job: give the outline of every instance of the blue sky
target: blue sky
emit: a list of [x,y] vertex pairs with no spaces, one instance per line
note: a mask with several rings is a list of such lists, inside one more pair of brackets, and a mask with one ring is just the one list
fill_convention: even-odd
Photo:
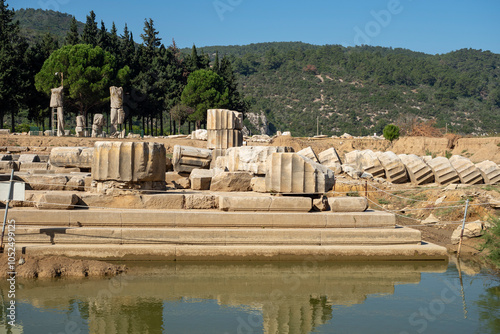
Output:
[[191,47],[193,43],[200,47],[210,45],[239,45],[262,42],[283,41],[300,41],[319,45],[338,44],[349,46],[364,44],[406,48],[431,54],[444,53],[463,48],[480,49],[500,53],[500,1],[496,0],[357,0],[289,0],[285,1],[259,0],[142,0],[6,0],[11,8],[39,8],[56,10],[74,15],[80,21],[85,22],[89,12],[94,9],[99,25],[102,19],[109,30],[114,20],[120,34],[126,22],[134,35],[135,42],[139,42],[145,19],[152,18],[164,44],[169,45],[173,37],[179,47]]

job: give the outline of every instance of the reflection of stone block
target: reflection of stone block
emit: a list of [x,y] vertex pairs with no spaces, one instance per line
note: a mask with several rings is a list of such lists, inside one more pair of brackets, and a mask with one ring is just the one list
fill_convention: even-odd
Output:
[[444,157],[438,157],[431,159],[428,163],[429,167],[433,170],[435,178],[436,183],[443,185],[447,185],[453,183],[460,183],[460,179],[457,172],[453,167],[448,159]]
[[483,178],[481,174],[479,169],[467,158],[457,155],[453,155],[449,160],[454,169],[456,170],[459,176],[461,183],[466,184],[476,184],[483,183]]
[[241,130],[221,129],[219,130],[208,130],[207,137],[207,147],[211,149],[225,149],[233,147],[238,147],[243,145],[243,136]]
[[403,163],[406,167],[409,176],[412,183],[419,185],[434,182],[434,175],[431,168],[419,157],[413,154],[408,155],[404,154],[400,154],[399,157]]
[[243,114],[239,112],[225,109],[209,109],[207,112],[207,130],[220,130],[224,129],[229,130],[241,130],[243,127]]
[[477,164],[476,165],[483,177],[484,181],[484,183],[489,184],[495,184],[500,183],[500,167],[492,161],[487,160]]
[[385,171],[386,178],[389,182],[396,183],[404,183],[408,181],[408,177],[405,165],[402,162],[396,154],[390,151],[381,154],[378,158],[383,167]]
[[92,176],[95,181],[114,181],[130,183],[147,182],[165,182],[166,164],[166,152],[165,148],[162,144],[154,143],[132,142],[96,142],[94,148],[94,156],[92,170]]
[[331,190],[334,184],[334,175],[332,171],[325,167],[295,153],[274,153],[268,160],[268,164],[266,178],[266,188],[267,192],[285,193],[323,193]]
[[266,162],[269,156],[274,153],[280,153],[291,152],[294,150],[289,147],[263,146],[244,146],[240,147],[229,148],[226,152],[226,156],[217,158],[217,167],[226,168],[231,172],[236,171],[245,171],[262,175],[266,174]]
[[186,146],[174,145],[173,159],[172,160],[174,171],[181,173],[190,173],[194,169],[209,169],[212,158],[212,154],[211,150],[192,147]]
[[89,169],[92,167],[92,163],[94,152],[94,148],[70,147],[56,147],[51,150],[49,158],[49,161],[52,166],[61,167],[74,167],[78,168]]
[[318,157],[312,148],[310,146],[296,153],[298,154],[312,160],[317,163],[319,163],[319,161]]

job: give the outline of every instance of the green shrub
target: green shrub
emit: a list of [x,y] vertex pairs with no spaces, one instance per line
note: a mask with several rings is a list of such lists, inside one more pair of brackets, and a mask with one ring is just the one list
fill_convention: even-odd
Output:
[[400,134],[400,129],[396,125],[390,124],[383,129],[383,137],[392,142],[394,140],[399,138]]
[[384,205],[386,205],[390,203],[387,199],[380,199],[378,200],[379,204]]
[[488,250],[489,254],[485,257],[489,260],[497,267],[500,268],[500,218],[495,218],[491,217],[489,221],[491,222],[492,226],[488,229],[483,237],[484,241],[482,248]]
[[445,156],[448,160],[449,159],[452,157],[452,153],[446,150],[445,152]]
[[356,191],[349,191],[351,192],[347,192],[346,196],[353,197],[360,197],[359,193]]

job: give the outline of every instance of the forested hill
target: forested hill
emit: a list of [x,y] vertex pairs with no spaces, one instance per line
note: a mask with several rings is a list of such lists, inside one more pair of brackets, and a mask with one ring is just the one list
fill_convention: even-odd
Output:
[[[270,123],[270,132],[291,130],[295,135],[316,135],[318,118],[321,133],[329,135],[346,132],[356,135],[379,134],[387,123],[404,125],[411,122],[435,119],[437,126],[462,134],[487,134],[498,133],[500,129],[500,55],[487,51],[464,49],[441,55],[430,55],[408,50],[366,46],[344,48],[337,45],[317,46],[295,43],[267,43],[236,47],[202,47],[212,56],[217,49],[221,58],[226,52],[232,59],[235,69],[240,75],[240,85],[245,96],[249,99],[251,112],[265,115]],[[242,53],[239,48],[250,51]]]
[[[69,29],[73,16],[63,13],[51,10],[47,10],[27,8],[28,9],[20,9],[15,11],[14,21],[19,21],[23,35],[28,38],[28,40],[32,42],[36,39],[41,37],[48,32],[55,37],[61,45]],[[84,23],[78,22],[77,23],[80,34],[83,29]]]
[[[321,133],[331,135],[347,132],[356,135],[381,133],[384,126],[389,123],[403,124],[417,120],[436,119],[436,126],[463,134],[489,134],[498,133],[500,129],[500,55],[487,51],[464,49],[441,55],[430,55],[405,49],[364,46],[346,48],[338,45],[319,46],[298,42],[273,42],[236,46],[198,46],[199,52],[208,53],[213,61],[218,50],[220,60],[225,55],[229,56],[239,77],[240,88],[249,103],[249,112],[265,116],[269,123],[269,132],[282,131],[292,131],[293,135],[311,136],[316,134],[318,119]],[[72,16],[56,12],[28,9],[16,11],[16,19],[20,20],[22,29],[30,36],[38,36],[50,32],[62,39],[68,30]],[[257,129],[247,118],[246,123],[255,133]],[[191,49],[184,49],[183,53],[190,53]]]

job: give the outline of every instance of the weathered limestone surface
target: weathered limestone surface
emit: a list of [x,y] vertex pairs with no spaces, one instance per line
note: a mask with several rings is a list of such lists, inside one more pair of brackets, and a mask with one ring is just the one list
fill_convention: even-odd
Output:
[[448,159],[444,157],[436,157],[428,162],[429,167],[433,170],[435,177],[435,182],[441,185],[447,185],[453,183],[460,183],[460,179],[458,173],[453,167]]
[[207,130],[203,129],[201,129],[193,131],[191,135],[191,139],[196,140],[200,140],[207,141],[208,139],[208,134]]
[[207,130],[220,130],[224,129],[229,130],[242,130],[243,126],[243,114],[239,112],[225,109],[209,109],[207,112]]
[[99,136],[102,134],[102,130],[104,123],[104,116],[101,114],[95,114],[94,117],[92,128],[92,137],[94,137],[94,138]]
[[[479,237],[484,233],[483,228],[483,226],[481,222],[471,222],[473,223],[469,223],[465,224],[464,233],[464,239],[474,238],[475,237]],[[452,244],[458,244],[460,240],[461,231],[462,227],[458,226],[454,231],[452,235],[451,240]]]
[[186,146],[174,145],[173,159],[172,160],[174,171],[181,173],[190,173],[194,169],[209,169],[212,158],[212,152],[211,150],[192,147]]
[[340,157],[337,152],[335,148],[331,148],[326,150],[318,154],[319,163],[333,170],[336,174],[340,174],[342,171],[342,163]]
[[328,203],[330,207],[332,212],[365,212],[368,208],[368,200],[364,197],[352,197],[346,196],[344,197],[333,197],[328,199]]
[[24,162],[20,164],[19,171],[24,171],[43,170],[48,170],[49,164],[44,162]]
[[389,182],[397,184],[398,183],[404,183],[408,181],[407,171],[405,166],[396,154],[390,151],[380,154],[379,159],[385,171],[386,178]]
[[213,175],[212,170],[200,169],[193,169],[189,177],[191,185],[191,189],[196,190],[209,190]]
[[295,212],[309,212],[312,208],[312,199],[305,197],[259,197],[237,196],[220,196],[219,199],[220,209],[224,211],[272,211]]
[[189,210],[193,209],[194,210],[199,210],[206,209],[204,210],[213,209],[217,209],[219,206],[219,197],[217,196],[206,194],[185,194],[185,209]]
[[500,183],[500,167],[492,161],[487,160],[477,164],[476,165],[483,177],[485,183],[488,184],[495,184]]
[[366,150],[362,151],[355,150],[346,154],[344,164],[349,165],[354,165],[358,170],[367,172],[371,174],[375,177],[384,176],[385,171],[380,161],[377,156],[374,152],[370,150]]
[[83,116],[77,116],[76,119],[76,125],[75,132],[77,137],[82,137],[84,136],[85,126],[85,120]]
[[95,181],[112,181],[136,183],[137,182],[165,182],[166,164],[166,151],[164,145],[157,143],[135,142],[96,142],[94,148],[94,156],[92,168],[92,176]]
[[251,181],[253,177],[252,173],[244,172],[224,172],[218,174],[213,177],[210,187],[210,191],[235,192],[243,192],[251,190]]
[[312,160],[317,163],[319,163],[320,162],[317,155],[316,154],[313,149],[310,146],[296,153],[298,154]]
[[265,177],[253,177],[251,181],[251,188],[253,192],[265,193],[266,191],[266,186]]
[[49,158],[49,162],[52,166],[61,167],[72,167],[89,169],[92,167],[92,163],[94,154],[94,148],[72,147],[56,147],[51,150]]
[[165,176],[166,180],[166,185],[169,187],[176,189],[189,189],[191,185],[190,180],[187,174],[180,174],[176,172],[167,172]]
[[218,130],[208,130],[207,135],[207,147],[211,149],[227,149],[231,147],[238,147],[243,145],[243,136],[241,130],[227,129],[222,129]]
[[311,160],[294,153],[274,153],[268,160],[268,164],[266,178],[266,188],[267,192],[285,193],[322,193],[327,192],[332,189],[335,182],[333,171],[324,166],[318,164]]
[[453,155],[449,160],[454,169],[456,170],[459,176],[461,183],[466,184],[479,184],[484,182],[483,178],[479,169],[467,158],[457,155]]
[[50,210],[69,210],[73,209],[75,204],[77,204],[79,199],[77,195],[72,193],[64,192],[48,192],[50,193],[43,194],[35,206],[39,209]]
[[13,168],[14,170],[15,171],[19,171],[20,167],[20,165],[18,162],[14,161],[0,161],[0,172],[5,173],[10,173]]
[[[240,147],[229,148],[226,152],[226,156],[222,159],[218,157],[217,167],[227,167],[228,171],[232,172],[235,171],[245,171],[260,175],[266,174],[266,162],[270,155],[274,153],[280,153],[291,152],[294,150],[289,147],[263,146],[244,146]],[[219,166],[223,164],[226,166]]]
[[18,159],[18,162],[23,163],[27,163],[40,162],[40,159],[38,155],[36,154],[21,154]]
[[184,207],[185,199],[183,194],[154,194],[150,195],[142,195],[143,207],[147,209],[153,209],[170,210],[183,209]]
[[86,175],[88,174],[80,174],[82,175],[77,175],[70,177],[69,181],[66,183],[65,190],[74,191],[85,191],[85,180],[87,176]]
[[431,168],[424,162],[421,158],[414,154],[400,154],[398,156],[406,167],[411,182],[417,185],[420,185],[434,182],[434,175]]
[[50,191],[65,190],[65,187],[68,181],[68,177],[63,175],[54,175],[46,174],[48,175],[40,174],[32,174],[20,177],[30,186],[32,190],[48,190]]
[[12,155],[10,154],[0,154],[0,161],[12,161],[13,159]]

